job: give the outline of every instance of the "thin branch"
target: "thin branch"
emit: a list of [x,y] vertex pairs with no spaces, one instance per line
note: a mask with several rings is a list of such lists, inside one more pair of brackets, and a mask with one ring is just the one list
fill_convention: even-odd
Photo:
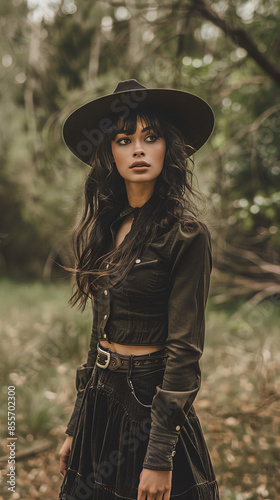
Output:
[[228,20],[221,17],[212,8],[212,7],[203,0],[191,0],[195,10],[200,13],[203,17],[211,22],[222,30],[226,36],[230,38],[236,45],[245,49],[250,57],[269,75],[278,86],[280,86],[280,72],[259,50],[251,39],[246,31],[240,28],[233,27]]
[[280,275],[280,265],[276,265],[268,262],[266,262],[253,252],[249,250],[247,250],[236,248],[234,246],[227,244],[228,247],[231,255],[235,255],[243,258],[255,264],[259,269],[261,271],[272,274],[279,275]]
[[280,105],[274,105],[269,108],[262,113],[256,120],[247,126],[240,130],[228,141],[222,146],[215,151],[210,155],[200,161],[200,165],[206,162],[208,163],[212,160],[218,160],[222,155],[226,153],[231,145],[236,142],[242,139],[247,135],[251,133],[256,131],[265,120],[275,113],[280,110]]

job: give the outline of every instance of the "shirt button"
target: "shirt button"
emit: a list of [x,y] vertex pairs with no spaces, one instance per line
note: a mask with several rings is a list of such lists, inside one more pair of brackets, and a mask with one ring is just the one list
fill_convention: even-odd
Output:
[[180,426],[178,424],[176,427],[176,431],[179,431],[180,430]]
[[135,259],[137,260],[134,262],[139,263],[141,262],[141,259]]
[[108,291],[106,290],[104,290],[104,294],[107,295],[108,293]]
[[108,316],[107,315],[106,313],[104,316],[104,320],[106,320]]

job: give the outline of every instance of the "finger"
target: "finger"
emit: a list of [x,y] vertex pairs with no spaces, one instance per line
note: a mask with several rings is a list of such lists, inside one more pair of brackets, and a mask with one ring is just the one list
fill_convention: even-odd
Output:
[[62,465],[60,468],[60,473],[64,476],[66,474],[67,468],[65,465]]
[[170,500],[170,491],[165,491],[165,492],[162,497],[162,500]]
[[63,476],[67,473],[66,472],[67,469],[60,467],[60,472]]
[[137,500],[146,500],[146,494],[143,493],[139,487],[141,482],[141,480],[143,473],[143,468],[139,476],[138,493]]
[[145,493],[138,488],[138,493],[137,500],[146,500],[146,493]]
[[61,458],[60,461],[60,471],[62,475],[65,475],[67,468],[67,464],[65,459],[63,458]]
[[151,497],[146,497],[148,498],[148,500],[152,499],[150,500],[170,500],[170,493],[168,492],[164,492],[166,493],[159,493],[155,495],[156,494],[151,494]]
[[147,496],[147,500],[161,500],[161,495],[158,494],[158,495],[155,493],[148,493]]

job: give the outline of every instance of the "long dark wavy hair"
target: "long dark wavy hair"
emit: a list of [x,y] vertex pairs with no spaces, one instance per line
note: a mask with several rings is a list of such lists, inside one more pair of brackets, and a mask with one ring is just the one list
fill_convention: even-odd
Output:
[[[131,111],[127,119],[116,117],[110,130],[105,134],[101,143],[97,148],[91,160],[91,168],[85,183],[85,205],[83,214],[73,234],[73,242],[76,264],[74,272],[75,278],[75,290],[69,302],[72,306],[77,305],[79,309],[84,310],[88,297],[96,297],[106,288],[118,287],[124,280],[144,248],[153,240],[168,231],[177,221],[190,222],[197,218],[197,208],[193,198],[200,197],[200,193],[192,187],[192,172],[193,162],[188,158],[195,150],[187,144],[181,133],[167,116],[150,108],[144,109]],[[131,229],[122,242],[116,249],[109,250],[111,234],[110,226],[124,207],[128,204],[125,182],[117,170],[111,150],[111,144],[120,130],[128,135],[135,134],[139,116],[144,126],[149,126],[156,135],[165,139],[166,149],[163,170],[157,178],[152,195],[137,214]]]

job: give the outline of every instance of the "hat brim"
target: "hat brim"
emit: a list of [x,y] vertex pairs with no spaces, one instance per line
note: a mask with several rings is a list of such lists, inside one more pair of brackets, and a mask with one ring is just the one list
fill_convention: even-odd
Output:
[[196,151],[200,149],[211,135],[214,125],[214,115],[210,106],[198,96],[182,91],[170,89],[152,89],[148,88],[118,92],[101,97],[87,103],[75,110],[66,120],[63,127],[63,136],[66,144],[73,154],[86,164],[90,165],[90,161],[95,150],[101,142],[104,136],[109,130],[115,117],[121,114],[126,119],[130,111],[150,107],[162,113],[166,113],[175,125],[182,133],[187,144]]

